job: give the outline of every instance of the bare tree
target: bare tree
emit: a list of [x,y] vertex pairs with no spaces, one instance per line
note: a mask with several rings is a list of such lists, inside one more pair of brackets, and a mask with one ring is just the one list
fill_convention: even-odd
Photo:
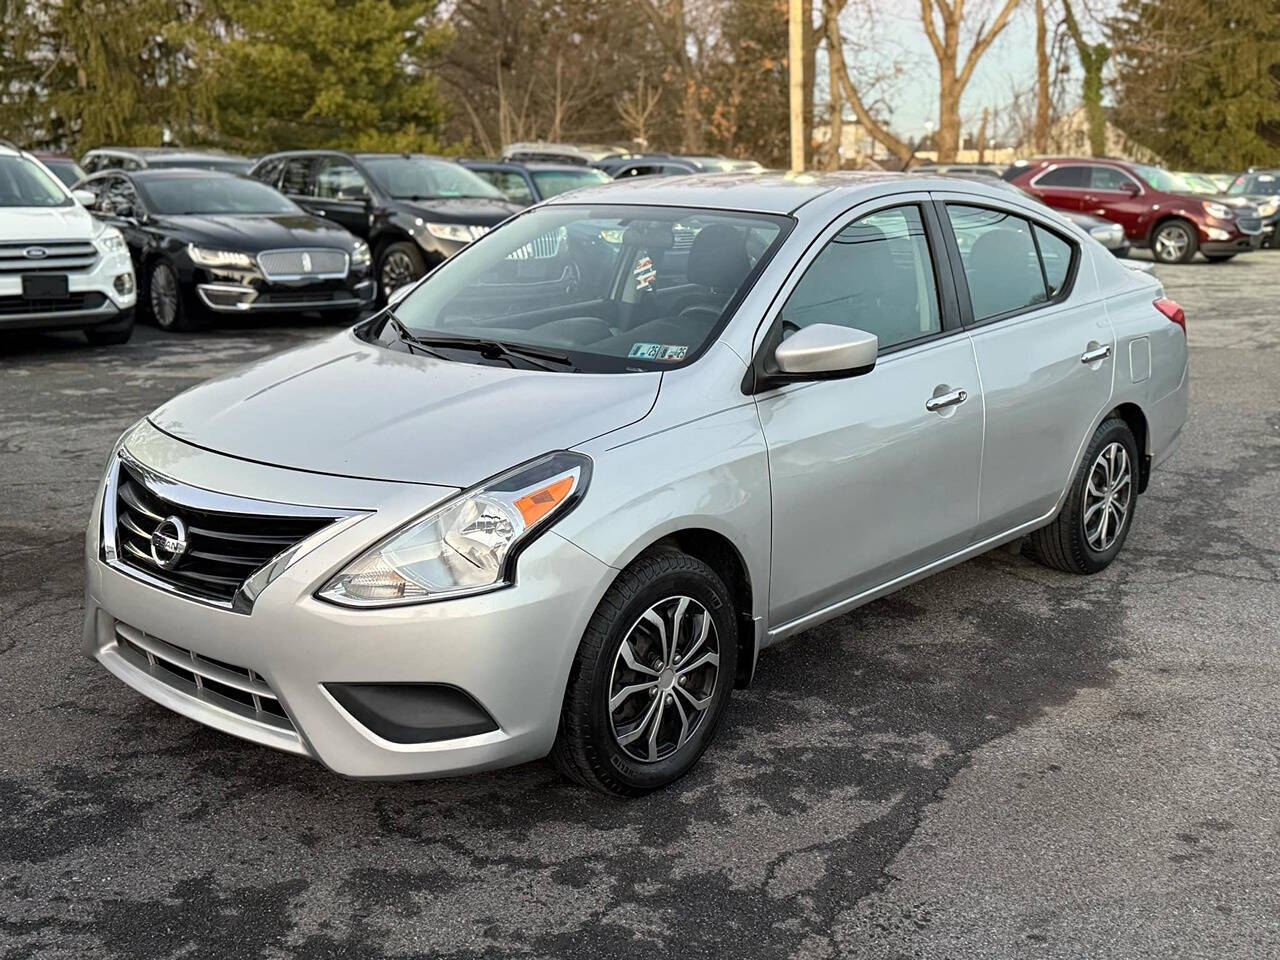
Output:
[[960,49],[966,26],[965,0],[920,0],[923,27],[939,66],[939,113],[935,141],[939,161],[954,161],[959,144],[960,134],[960,101],[978,63],[1007,24],[1019,0],[1002,0],[998,13],[989,24],[984,18],[977,24],[972,45],[961,60]]
[[1048,46],[1047,0],[1035,0],[1036,50],[1036,109],[1032,144],[1035,151],[1041,154],[1048,152],[1051,95],[1050,82],[1050,52]]
[[1091,43],[1086,40],[1072,8],[1070,0],[1062,0],[1066,27],[1074,45],[1084,73],[1082,96],[1086,114],[1091,152],[1095,156],[1103,156],[1106,152],[1106,121],[1102,103],[1102,72],[1111,55],[1110,47],[1104,42]]
[[690,52],[691,38],[686,0],[640,0],[640,4],[671,64],[671,68],[682,90],[681,120],[683,150],[690,153],[700,153],[704,148],[704,126],[702,116],[698,65]]
[[662,96],[662,90],[648,86],[642,71],[635,88],[622,94],[615,102],[619,116],[634,141],[646,148],[649,144],[649,123],[658,106]]

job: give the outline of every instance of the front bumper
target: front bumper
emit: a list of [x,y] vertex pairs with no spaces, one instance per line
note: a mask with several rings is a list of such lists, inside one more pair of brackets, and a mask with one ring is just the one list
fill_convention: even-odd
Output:
[[219,313],[304,312],[351,311],[372,306],[376,293],[376,285],[370,277],[339,281],[328,281],[273,283],[262,281],[250,284],[215,279],[197,283],[195,288],[202,305],[207,309]]
[[1200,243],[1200,249],[1203,254],[1216,255],[1237,254],[1256,250],[1261,247],[1264,237],[1263,232],[1253,235],[1241,235],[1227,241],[1209,241]]
[[[314,593],[343,563],[441,498],[443,488],[411,484],[385,484],[285,471],[197,450],[143,425],[140,443],[129,442],[130,453],[141,462],[161,462],[157,450],[169,454],[167,473],[182,472],[184,481],[200,487],[221,476],[217,490],[281,502],[343,507],[359,512],[335,534],[326,530],[262,591],[247,615],[157,588],[100,557],[101,502],[95,508],[86,542],[85,651],[129,686],[182,715],[253,742],[314,757],[336,772],[353,777],[393,778],[449,775],[510,765],[546,755],[553,743],[570,666],[588,620],[614,571],[551,531],[530,544],[520,559],[517,585],[491,593],[428,604],[380,610],[350,610],[315,599]],[[463,691],[490,715],[497,729],[464,737],[420,743],[391,742],[371,730],[340,705],[326,684],[438,684]],[[190,656],[189,672],[215,677],[223,686],[175,682],[173,672],[147,661],[148,644],[164,659],[179,650]],[[257,697],[239,705],[216,691],[245,683]]]
[[[86,329],[120,324],[132,316],[136,301],[136,282],[129,254],[122,252],[99,254],[90,268],[67,271],[68,298],[46,301],[27,301],[22,295],[21,273],[0,274],[0,331],[17,330],[31,330]],[[128,293],[121,294],[116,286],[116,277],[129,276]]]

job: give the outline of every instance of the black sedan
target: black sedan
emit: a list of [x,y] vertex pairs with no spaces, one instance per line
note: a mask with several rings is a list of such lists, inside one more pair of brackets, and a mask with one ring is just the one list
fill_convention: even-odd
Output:
[[90,208],[94,215],[120,229],[129,247],[140,284],[139,306],[165,330],[189,330],[212,316],[267,312],[316,312],[352,320],[376,299],[369,247],[340,225],[310,214],[267,185],[225,173],[187,169],[152,169],[129,172],[111,171],[92,176],[76,185],[95,194]]

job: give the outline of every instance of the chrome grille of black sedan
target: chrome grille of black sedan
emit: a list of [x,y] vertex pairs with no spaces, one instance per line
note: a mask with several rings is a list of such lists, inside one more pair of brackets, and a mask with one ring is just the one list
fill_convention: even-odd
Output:
[[265,251],[257,255],[258,264],[264,275],[271,280],[301,279],[320,277],[338,277],[347,275],[349,259],[344,251],[327,248],[310,249],[290,249]]
[[120,462],[115,494],[117,549],[120,562],[181,592],[201,599],[230,603],[246,580],[258,569],[332,521],[333,517],[252,515],[197,509],[167,500],[151,490],[130,463]]
[[36,242],[29,241],[0,243],[0,275],[45,272],[76,272],[88,269],[97,261],[98,251],[93,243],[82,240],[52,240]]

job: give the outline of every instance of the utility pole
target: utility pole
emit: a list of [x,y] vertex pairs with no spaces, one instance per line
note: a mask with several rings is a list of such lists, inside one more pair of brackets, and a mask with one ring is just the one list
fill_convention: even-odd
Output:
[[804,82],[804,30],[805,0],[789,0],[789,86],[791,167],[792,171],[802,171],[805,165],[804,116],[805,87]]

